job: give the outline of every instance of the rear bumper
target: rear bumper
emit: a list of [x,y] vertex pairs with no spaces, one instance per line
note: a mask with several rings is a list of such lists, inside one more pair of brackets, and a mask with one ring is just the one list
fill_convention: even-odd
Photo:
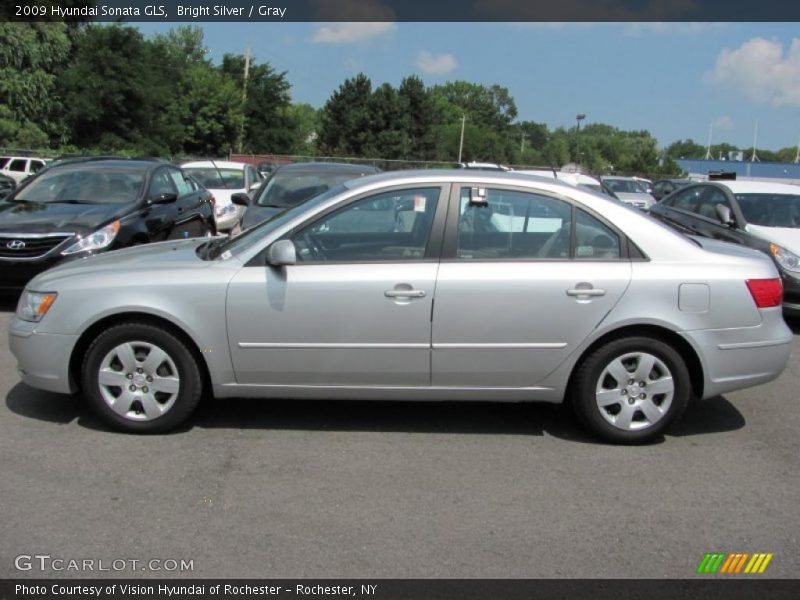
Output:
[[775,379],[782,373],[790,357],[793,334],[784,321],[780,308],[762,310],[762,323],[755,327],[709,330],[686,331],[681,334],[696,348],[704,366],[704,382],[703,399],[721,394],[765,383]]
[[74,391],[69,375],[69,360],[78,336],[72,335],[49,334],[36,332],[36,324],[14,318],[9,325],[9,346],[18,363],[17,370],[23,382],[35,388],[58,393],[70,393]]

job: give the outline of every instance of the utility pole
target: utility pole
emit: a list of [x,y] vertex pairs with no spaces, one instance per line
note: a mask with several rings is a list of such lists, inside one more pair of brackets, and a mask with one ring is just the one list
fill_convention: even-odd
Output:
[[248,47],[245,54],[245,58],[242,95],[242,111],[238,147],[239,154],[243,152],[243,147],[245,127],[245,114],[244,110],[246,105],[247,95],[247,87],[249,75],[249,70],[251,54],[250,48]]
[[750,162],[761,162],[757,155],[756,147],[757,147],[758,124],[758,120],[756,120],[755,125],[754,138],[752,156],[751,154]]
[[520,154],[520,161],[522,161],[523,154],[524,152],[524,148],[526,137],[526,135],[524,131],[521,132]]
[[711,150],[712,137],[713,129],[713,122],[711,122],[709,128],[708,143],[707,150],[706,154],[704,158],[705,160],[709,160],[712,159]]
[[586,115],[582,113],[576,115],[577,126],[576,129],[576,154],[575,161],[576,167],[580,165],[579,138],[580,126],[581,121],[585,119]]
[[466,114],[465,116],[465,112],[462,116],[461,132],[460,137],[460,141],[458,157],[458,162],[461,163],[462,159],[463,144],[464,140],[465,122]]
[[800,141],[798,141],[798,144],[796,156],[794,160],[795,165],[796,164],[800,164]]

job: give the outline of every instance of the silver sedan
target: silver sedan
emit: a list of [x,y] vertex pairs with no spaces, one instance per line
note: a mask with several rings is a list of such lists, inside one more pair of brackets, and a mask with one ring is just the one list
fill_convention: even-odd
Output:
[[773,264],[758,252],[710,240],[692,240],[606,197],[550,179],[507,173],[463,170],[389,173],[350,181],[231,239],[173,241],[113,252],[56,267],[29,282],[10,328],[10,343],[25,384],[63,394],[79,392],[111,427],[136,433],[171,430],[190,416],[202,396],[314,399],[388,399],[570,402],[585,425],[603,440],[633,444],[657,437],[680,416],[689,402],[767,382],[779,376],[790,355],[792,335],[781,317],[781,281]]

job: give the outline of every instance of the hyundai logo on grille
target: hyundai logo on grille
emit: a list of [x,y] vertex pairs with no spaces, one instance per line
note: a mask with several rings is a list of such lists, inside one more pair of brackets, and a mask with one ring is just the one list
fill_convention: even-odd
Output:
[[23,250],[26,246],[25,242],[21,240],[13,240],[6,243],[6,247],[11,250]]

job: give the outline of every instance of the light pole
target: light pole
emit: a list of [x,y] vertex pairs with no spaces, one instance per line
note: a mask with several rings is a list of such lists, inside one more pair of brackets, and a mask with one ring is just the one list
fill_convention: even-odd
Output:
[[576,166],[580,165],[579,139],[580,125],[581,121],[585,119],[587,115],[580,113],[576,115],[577,126],[576,129],[576,155],[575,160]]

